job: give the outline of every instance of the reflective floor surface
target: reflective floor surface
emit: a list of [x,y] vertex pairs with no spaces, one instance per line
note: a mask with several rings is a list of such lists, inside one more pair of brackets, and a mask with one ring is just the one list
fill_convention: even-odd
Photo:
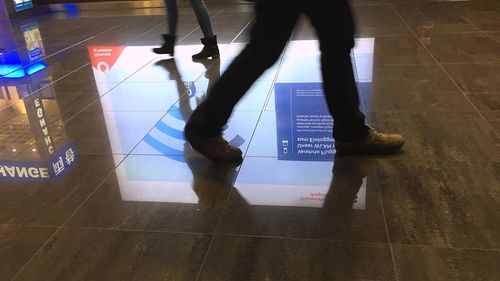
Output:
[[324,104],[317,41],[308,21],[302,18],[279,61],[261,76],[237,107],[224,133],[226,139],[243,150],[246,157],[239,168],[210,163],[186,145],[182,132],[186,119],[246,43],[253,19],[252,4],[233,1],[207,2],[221,51],[221,59],[193,62],[190,56],[201,49],[201,32],[190,8],[182,2],[175,58],[152,54],[167,26],[164,9],[139,9],[76,11],[1,23],[0,96],[0,280],[174,280],[227,281],[263,280],[395,280],[404,281],[445,280],[500,281],[500,2],[496,1],[353,0],[358,26],[356,46],[352,53],[362,109],[371,125],[383,131],[403,133],[407,140],[403,153],[382,157],[336,157],[331,136],[332,120]]

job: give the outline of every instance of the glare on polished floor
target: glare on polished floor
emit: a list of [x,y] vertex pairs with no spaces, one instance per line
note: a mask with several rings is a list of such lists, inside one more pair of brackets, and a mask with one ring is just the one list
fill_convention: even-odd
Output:
[[253,19],[252,4],[226,1],[207,2],[221,51],[221,59],[193,63],[190,56],[200,50],[201,33],[189,6],[181,4],[178,40],[175,58],[155,55],[150,49],[158,44],[167,24],[163,9],[121,9],[72,12],[1,23],[0,96],[0,280],[68,280],[304,281],[308,280],[500,281],[500,1],[353,0],[358,26],[356,45],[352,55],[363,110],[369,123],[383,131],[403,133],[408,140],[401,154],[383,157],[335,157],[331,136],[332,120],[323,102],[318,47],[314,32],[305,18],[300,21],[280,60],[260,77],[237,107],[223,135],[245,152],[244,162],[238,167],[215,165],[202,158],[185,143],[182,132],[186,119],[246,43]]

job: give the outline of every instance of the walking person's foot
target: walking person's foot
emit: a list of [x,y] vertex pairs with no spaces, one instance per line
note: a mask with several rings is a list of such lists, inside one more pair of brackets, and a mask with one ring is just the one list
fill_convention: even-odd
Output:
[[368,134],[364,139],[357,141],[349,142],[335,141],[336,155],[348,155],[371,154],[389,154],[394,153],[401,149],[405,142],[405,140],[403,136],[399,134],[388,134],[379,132],[373,128],[369,127]]
[[188,142],[192,148],[209,159],[215,162],[224,163],[240,163],[243,159],[242,152],[239,148],[234,146],[230,144],[220,135],[212,137],[205,137],[198,134],[191,126],[187,125],[184,131],[185,137]]
[[164,43],[160,47],[156,48],[153,48],[152,51],[157,54],[168,54],[172,56],[174,55],[174,47],[176,38],[177,37],[172,35],[166,34],[164,34],[162,35]]

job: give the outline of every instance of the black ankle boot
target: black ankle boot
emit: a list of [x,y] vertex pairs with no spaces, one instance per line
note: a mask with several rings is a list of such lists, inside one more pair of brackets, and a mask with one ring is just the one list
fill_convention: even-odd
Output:
[[162,36],[164,40],[164,44],[161,47],[152,49],[154,50],[152,51],[157,54],[168,54],[172,56],[174,55],[174,48],[176,36],[171,35],[167,34],[163,34]]
[[202,38],[201,41],[204,46],[201,52],[192,56],[193,59],[203,59],[211,57],[214,58],[219,58],[219,50],[217,44],[217,40],[216,35],[212,37]]

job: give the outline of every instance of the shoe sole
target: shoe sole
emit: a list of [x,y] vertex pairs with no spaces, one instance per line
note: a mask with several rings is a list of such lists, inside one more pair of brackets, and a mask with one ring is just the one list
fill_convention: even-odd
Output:
[[152,52],[156,54],[161,55],[167,54],[171,56],[174,56],[174,52],[163,52],[155,51],[153,48]]

